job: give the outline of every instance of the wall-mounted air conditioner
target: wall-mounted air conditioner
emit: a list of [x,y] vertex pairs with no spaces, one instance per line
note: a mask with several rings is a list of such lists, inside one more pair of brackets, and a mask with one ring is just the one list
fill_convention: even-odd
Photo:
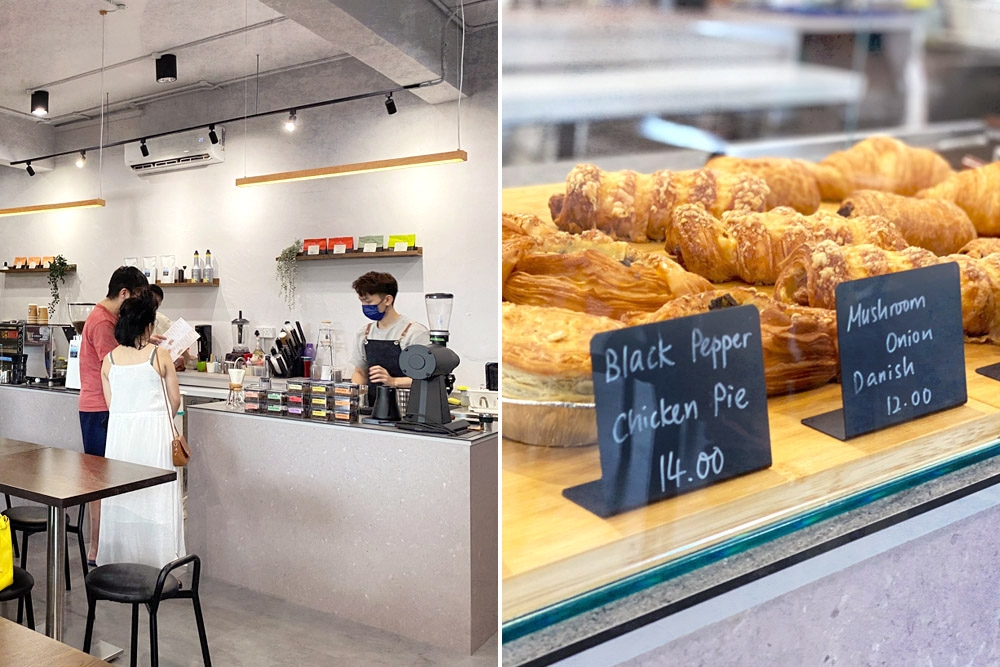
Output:
[[214,131],[218,143],[212,143],[208,127],[197,130],[187,131],[146,140],[145,145],[148,150],[148,156],[142,155],[141,142],[125,143],[124,157],[131,170],[138,175],[144,175],[180,169],[199,167],[224,162],[225,156],[225,131],[223,126],[215,126]]

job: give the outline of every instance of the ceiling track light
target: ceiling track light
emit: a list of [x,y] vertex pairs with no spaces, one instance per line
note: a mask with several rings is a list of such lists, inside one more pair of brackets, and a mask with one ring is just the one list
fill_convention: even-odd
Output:
[[35,171],[31,165],[31,162],[29,161],[26,166],[26,171],[30,177],[35,175]]
[[47,91],[43,90],[36,90],[31,93],[31,113],[36,116],[41,117],[48,114],[49,95]]
[[80,151],[80,154],[75,163],[78,168],[83,168],[86,163],[86,151]]
[[208,135],[209,139],[212,144],[218,144],[219,142],[218,134],[216,132],[214,123],[209,126],[209,131]]
[[164,54],[156,58],[155,64],[156,80],[157,83],[171,83],[177,81],[177,69],[176,56],[173,54]]
[[397,110],[395,103],[392,96],[392,92],[389,92],[386,97],[385,104],[386,109],[388,114],[391,115],[396,114]]
[[143,157],[149,157],[149,150],[146,144],[146,139],[141,139],[140,147],[140,151]]
[[284,129],[289,132],[295,131],[297,122],[296,110],[292,110],[289,115],[289,116],[284,125]]

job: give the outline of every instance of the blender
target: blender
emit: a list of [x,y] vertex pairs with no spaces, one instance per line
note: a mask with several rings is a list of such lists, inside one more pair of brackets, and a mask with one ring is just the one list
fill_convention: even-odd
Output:
[[430,329],[431,345],[412,345],[401,351],[399,363],[404,374],[413,380],[410,390],[405,419],[395,425],[399,428],[410,430],[455,434],[466,430],[470,426],[466,420],[453,420],[447,398],[455,377],[450,373],[461,363],[458,355],[447,347],[450,321],[454,296],[449,293],[432,293],[424,295]]
[[95,303],[72,302],[68,304],[69,316],[76,334],[70,339],[68,354],[65,387],[75,389],[80,389],[80,363],[79,356],[82,343],[82,334],[86,320],[95,307]]
[[235,361],[241,358],[245,360],[250,353],[248,344],[250,333],[250,322],[243,317],[241,309],[237,318],[231,321],[234,347],[232,351],[226,354],[225,361]]

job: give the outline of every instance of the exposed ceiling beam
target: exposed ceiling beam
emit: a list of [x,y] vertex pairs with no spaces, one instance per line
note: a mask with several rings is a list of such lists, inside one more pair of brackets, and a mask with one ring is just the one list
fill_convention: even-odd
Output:
[[[261,4],[267,6],[347,52],[353,57],[398,84],[427,80],[441,76],[440,66],[433,69],[425,65],[391,41],[376,32],[349,13],[328,0],[261,0]],[[435,104],[453,101],[458,98],[458,89],[445,80],[440,85],[410,91],[427,102]],[[427,7],[434,8],[429,2]]]

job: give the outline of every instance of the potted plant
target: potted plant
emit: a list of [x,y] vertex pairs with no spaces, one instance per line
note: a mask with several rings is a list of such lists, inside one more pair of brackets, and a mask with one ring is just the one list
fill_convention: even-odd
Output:
[[48,272],[48,281],[50,289],[51,299],[48,308],[50,317],[54,317],[55,313],[55,309],[60,300],[60,284],[65,284],[66,275],[70,266],[65,257],[59,254],[50,262]]
[[296,292],[297,268],[297,256],[301,247],[301,241],[297,239],[293,243],[281,251],[276,261],[276,277],[278,281],[281,295],[290,310],[294,309]]

